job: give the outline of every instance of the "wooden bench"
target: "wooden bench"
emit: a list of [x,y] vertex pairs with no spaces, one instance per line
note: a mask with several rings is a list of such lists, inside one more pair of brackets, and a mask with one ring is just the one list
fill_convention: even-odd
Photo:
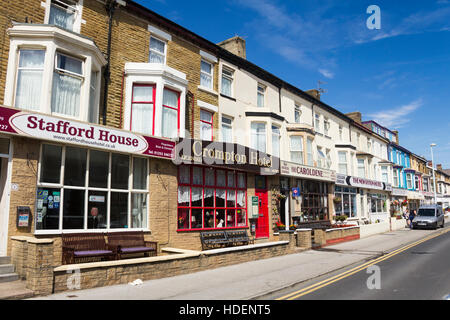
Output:
[[254,244],[254,239],[253,237],[249,237],[246,230],[227,230],[225,231],[227,239],[229,240],[230,244],[236,244],[247,245],[250,243]]
[[116,251],[109,249],[106,243],[105,238],[103,233],[86,233],[66,234],[62,233],[62,264],[73,264],[76,262],[88,262],[94,258],[97,260],[106,258],[109,259],[116,259]]
[[109,249],[117,253],[117,258],[121,260],[122,255],[144,253],[148,257],[157,255],[157,242],[149,241],[145,241],[143,231],[134,231],[132,232],[112,232],[107,234],[108,241],[108,245]]
[[202,245],[202,250],[211,249],[226,246],[230,243],[225,232],[226,231],[206,231],[200,233],[200,237]]

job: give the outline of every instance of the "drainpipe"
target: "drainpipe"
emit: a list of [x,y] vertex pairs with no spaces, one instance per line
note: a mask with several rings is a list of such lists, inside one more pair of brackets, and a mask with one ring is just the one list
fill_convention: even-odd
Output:
[[103,120],[103,125],[106,125],[107,105],[108,95],[108,91],[110,80],[110,67],[111,45],[112,25],[113,17],[114,13],[117,6],[116,0],[110,0],[106,2],[105,7],[109,17],[108,28],[108,38],[106,58],[107,62],[104,72],[104,77],[105,85],[104,83],[103,102],[103,110],[102,114]]

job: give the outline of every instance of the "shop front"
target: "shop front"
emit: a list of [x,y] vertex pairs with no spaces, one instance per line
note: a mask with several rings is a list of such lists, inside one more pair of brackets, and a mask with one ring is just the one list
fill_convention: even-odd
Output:
[[278,184],[276,175],[278,174],[278,159],[264,153],[236,144],[203,141],[187,139],[182,139],[176,147],[174,161],[178,168],[178,193],[177,234],[194,234],[203,231],[235,229],[247,229],[258,239],[270,238],[273,234],[271,230],[272,220],[270,202],[271,193],[269,185]]
[[58,238],[62,233],[132,231],[144,231],[150,233],[150,223],[149,204],[155,193],[161,192],[155,187],[150,187],[151,175],[150,165],[153,160],[171,166],[172,151],[176,145],[174,141],[136,134],[132,132],[15,109],[0,107],[0,129],[9,139],[11,166],[1,166],[8,169],[2,182],[2,190],[10,189],[10,197],[3,202],[2,196],[2,221],[6,220],[10,222],[2,225],[2,247],[9,251],[8,240],[12,235],[47,236],[54,236]]
[[288,177],[291,190],[289,196],[286,201],[289,209],[287,213],[290,217],[289,224],[295,226],[306,225],[310,222],[325,221],[330,221],[330,213],[333,209],[332,198],[332,191],[334,187],[335,175],[335,171],[320,168],[307,166],[285,161],[280,161],[280,174],[284,181]]
[[345,215],[350,220],[356,220],[367,219],[373,222],[380,221],[386,221],[389,217],[389,199],[392,189],[391,185],[383,182],[351,176],[347,176],[338,174],[336,178],[336,182],[334,202],[335,206],[335,216]]
[[422,203],[425,201],[425,197],[424,196],[421,192],[417,191],[408,191],[407,197],[408,201],[408,208],[410,212],[413,210],[417,211]]
[[408,194],[408,190],[399,188],[393,188],[391,195],[391,215],[403,215],[407,210],[408,201],[407,198]]

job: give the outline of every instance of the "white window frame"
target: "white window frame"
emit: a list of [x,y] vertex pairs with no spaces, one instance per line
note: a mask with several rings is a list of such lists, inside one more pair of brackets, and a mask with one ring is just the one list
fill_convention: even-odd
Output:
[[[301,122],[302,111],[301,110],[301,106],[297,104],[295,104],[294,111],[294,123],[300,124]],[[297,114],[298,116],[298,122],[297,119]]]
[[[221,78],[221,84],[220,93],[228,97],[234,97],[234,78],[235,70],[227,66],[223,65],[222,67]],[[224,93],[223,90],[223,78],[225,78],[231,81],[230,90],[230,94]]]
[[[303,146],[304,140],[303,142],[304,137],[299,135],[291,135],[290,138],[290,160],[295,163],[302,164],[304,163],[304,144]],[[300,139],[300,149],[297,149],[293,148],[293,142],[292,144],[293,139]],[[294,153],[299,153],[300,155],[300,162],[298,162],[294,161],[293,154]]]
[[312,166],[314,166],[314,162],[313,139],[307,137],[306,140],[306,147],[307,165]]
[[[234,138],[233,133],[233,124],[234,120],[232,117],[224,115],[222,115],[221,118],[221,138],[222,142],[231,143],[233,143]],[[224,126],[225,127],[231,130],[231,141],[225,141],[223,131]],[[225,119],[230,121],[230,123],[225,123],[224,120]]]
[[[40,152],[37,175],[36,192],[38,188],[51,188],[60,189],[59,224],[59,229],[35,229],[34,234],[38,235],[43,234],[80,233],[91,232],[96,233],[130,231],[150,231],[149,207],[150,194],[149,190],[150,184],[150,160],[146,157],[141,157],[129,154],[125,154],[118,152],[111,152],[107,150],[101,150],[109,155],[109,163],[107,184],[107,188],[89,187],[90,152],[96,150],[80,146],[72,146],[87,151],[86,161],[85,178],[85,185],[81,187],[65,185],[63,182],[67,147],[73,147],[69,145],[62,145],[46,142],[40,143]],[[107,228],[101,229],[87,229],[88,217],[88,206],[85,205],[84,211],[84,224],[83,229],[63,229],[64,189],[77,190],[85,190],[85,204],[87,204],[89,191],[96,191],[107,192],[108,201],[107,202]],[[128,193],[127,225],[131,227],[132,212],[131,208],[132,194],[146,194],[147,198],[146,227],[142,228],[110,228],[111,206],[111,192]],[[41,173],[43,150],[43,144],[57,146],[62,148],[61,156],[60,183],[51,183],[41,182]],[[111,169],[112,153],[126,155],[130,158],[129,165],[128,189],[113,189],[111,185]],[[143,158],[147,159],[147,184],[146,189],[133,189],[133,172],[134,158]]]
[[411,173],[406,173],[407,190],[408,189],[412,189],[413,187],[413,178]]
[[[204,109],[200,109],[200,128],[202,128],[202,124],[208,125],[210,128],[211,132],[211,136],[209,137],[203,137],[202,134],[202,130],[200,130],[200,139],[204,141],[213,141],[214,133],[214,113],[209,110]],[[202,113],[210,115],[211,121],[203,120],[202,117]]]
[[315,114],[315,119],[314,123],[315,129],[316,132],[321,133],[321,118],[320,114],[315,113],[317,114]]
[[[256,150],[266,153],[267,151],[267,123],[265,122],[252,122],[251,125],[251,147]],[[258,138],[259,136],[264,137],[264,150],[262,150],[258,149],[258,143],[259,139]],[[264,125],[264,132],[262,133],[257,133],[254,130],[254,125]]]
[[325,136],[329,136],[329,130],[331,125],[329,120],[328,118],[324,118],[324,134]]
[[[347,152],[345,151],[338,151],[338,171],[341,175],[342,174],[348,175],[348,167]],[[341,155],[344,155],[345,161],[341,161]],[[345,173],[344,170],[342,170],[344,167],[345,165]]]
[[[67,4],[68,6],[73,8],[75,10],[75,14],[73,26],[73,30],[68,30],[76,33],[80,33],[81,31],[81,24],[85,24],[87,22],[82,19],[83,3],[84,0],[70,0],[66,2],[71,2],[75,4],[73,5]],[[50,16],[50,12],[52,4],[53,2],[57,3],[55,4],[60,7],[62,5],[58,5],[58,3],[65,3],[65,1],[61,0],[46,0],[46,3],[42,2],[42,6],[45,7],[45,13],[44,22],[45,24],[49,24]]]
[[[166,65],[167,57],[167,47],[168,45],[167,40],[164,39],[156,36],[152,34],[151,36],[150,34],[149,48],[149,52],[148,63],[151,63],[156,64],[158,63],[151,62],[150,59],[151,53],[153,53],[160,56],[163,56],[164,60],[164,61],[162,64]],[[151,43],[152,39],[154,39],[160,42],[164,43],[164,54],[161,53],[161,52],[151,49]]]
[[[257,104],[256,104],[258,108],[264,108],[265,106],[265,98],[266,86],[260,83],[258,83],[257,86]],[[259,102],[262,101],[262,106]],[[260,100],[260,98],[262,95],[262,99]]]
[[[271,134],[272,140],[272,155],[276,156],[276,157],[280,158],[281,152],[281,127],[277,125],[273,124],[272,123],[271,130],[272,136]],[[274,151],[274,139],[277,139],[278,141],[278,149],[276,154]],[[278,132],[274,131],[274,127],[277,131],[278,129]]]
[[211,73],[209,73],[209,74],[202,70],[201,66],[200,69],[200,73],[204,75],[205,75],[211,79],[210,82],[210,87],[203,85],[201,82],[202,77],[200,77],[200,86],[209,90],[213,90],[214,86],[214,64],[211,62],[203,58],[201,60],[201,64],[204,63],[209,65],[211,69]]
[[400,187],[399,181],[400,183],[399,175],[399,171],[396,169],[394,169],[393,172],[393,183],[395,187]]
[[[357,158],[357,161],[358,177],[363,178],[365,178],[366,173],[365,172],[365,160],[360,158]],[[362,170],[362,175],[361,172],[361,168]]]
[[382,182],[387,183],[388,183],[388,167],[386,166],[381,166],[381,178]]

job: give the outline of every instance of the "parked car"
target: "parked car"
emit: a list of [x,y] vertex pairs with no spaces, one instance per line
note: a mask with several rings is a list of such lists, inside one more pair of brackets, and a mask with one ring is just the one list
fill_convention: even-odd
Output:
[[421,206],[418,211],[416,216],[413,220],[412,225],[413,229],[424,228],[428,228],[437,229],[439,226],[443,228],[445,223],[444,218],[444,213],[442,207],[439,205],[428,205],[426,206]]

